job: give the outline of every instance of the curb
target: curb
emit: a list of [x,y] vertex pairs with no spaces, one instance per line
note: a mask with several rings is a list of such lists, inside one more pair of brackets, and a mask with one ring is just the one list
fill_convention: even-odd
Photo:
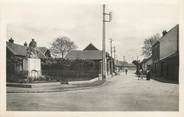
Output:
[[64,89],[58,89],[54,90],[50,89],[51,90],[47,90],[43,91],[45,90],[41,90],[39,91],[40,90],[35,91],[37,90],[31,91],[7,91],[7,93],[45,93],[58,92],[71,91],[76,90],[80,90],[89,89],[94,87],[98,87],[104,84],[106,82],[103,80],[98,80],[96,81],[95,81],[90,84],[88,85],[90,86],[81,86],[67,87],[61,87]]
[[[59,82],[48,82],[46,83],[38,83],[40,84],[36,83],[29,83],[31,84],[27,83],[6,83],[6,86],[9,87],[25,88],[33,88],[46,87],[57,86],[61,86],[61,83]],[[72,87],[70,85],[84,84],[91,83],[92,83],[99,80],[98,76],[97,78],[94,78],[90,80],[82,81],[73,81],[67,82],[70,84],[68,85],[63,86],[65,85],[63,83],[62,86],[64,87]]]

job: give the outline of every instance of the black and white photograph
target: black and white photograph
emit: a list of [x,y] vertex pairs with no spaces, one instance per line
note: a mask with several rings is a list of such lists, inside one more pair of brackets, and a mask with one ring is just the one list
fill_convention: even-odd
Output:
[[2,15],[6,25],[6,38],[4,39],[5,63],[5,78],[6,111],[10,112],[13,111],[26,112],[41,111],[72,112],[113,112],[117,111],[122,112],[180,112],[180,79],[182,62],[181,61],[181,51],[180,47],[182,38],[180,38],[180,31],[182,27],[180,13],[180,0],[141,0],[93,1],[86,1],[72,2],[52,0],[41,1],[19,0],[12,1],[8,0],[3,2],[3,10]]

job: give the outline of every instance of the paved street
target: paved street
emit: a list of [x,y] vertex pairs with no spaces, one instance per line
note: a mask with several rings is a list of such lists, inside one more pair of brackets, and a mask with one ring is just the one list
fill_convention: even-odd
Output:
[[7,110],[41,111],[178,111],[178,103],[179,93],[178,88],[179,88],[178,84],[172,84],[160,82],[153,80],[148,81],[146,80],[137,80],[137,78],[133,72],[129,72],[128,75],[122,74],[113,78],[107,80],[103,85],[95,87],[79,90],[73,90],[61,92],[36,93],[7,93]]

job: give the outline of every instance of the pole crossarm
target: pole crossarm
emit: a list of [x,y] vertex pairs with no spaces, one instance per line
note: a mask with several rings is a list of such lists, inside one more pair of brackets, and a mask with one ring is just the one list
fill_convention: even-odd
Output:
[[106,22],[111,22],[112,18],[112,12],[108,12],[110,13],[103,13],[104,16],[109,16],[107,21],[105,18],[103,21]]

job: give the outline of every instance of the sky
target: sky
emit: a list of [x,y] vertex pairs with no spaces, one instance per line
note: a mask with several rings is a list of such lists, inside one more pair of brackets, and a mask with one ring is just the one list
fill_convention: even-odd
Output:
[[179,7],[178,0],[120,0],[107,0],[109,1],[101,0],[81,0],[77,2],[73,0],[64,1],[52,0],[38,0],[34,1],[28,0],[13,0],[15,1],[6,0],[6,2],[3,2],[3,17],[6,22],[7,26],[7,40],[11,37],[14,39],[15,43],[22,44],[26,41],[29,43],[33,37],[37,42],[37,46],[44,46],[49,48],[51,43],[58,37],[62,36],[66,36],[70,38],[77,45],[79,50],[84,49],[89,43],[93,43],[98,49],[102,49],[102,4],[105,3],[106,5],[106,12],[112,12],[112,21],[106,24],[106,49],[109,53],[110,47],[109,38],[113,38],[113,44],[116,48],[116,55],[119,60],[123,60],[123,56],[125,56],[125,59],[129,62],[137,58],[137,55],[141,60],[143,57],[141,48],[143,44],[144,39],[148,38],[157,33],[160,33],[164,30],[169,30],[177,24],[179,23],[179,11]]

